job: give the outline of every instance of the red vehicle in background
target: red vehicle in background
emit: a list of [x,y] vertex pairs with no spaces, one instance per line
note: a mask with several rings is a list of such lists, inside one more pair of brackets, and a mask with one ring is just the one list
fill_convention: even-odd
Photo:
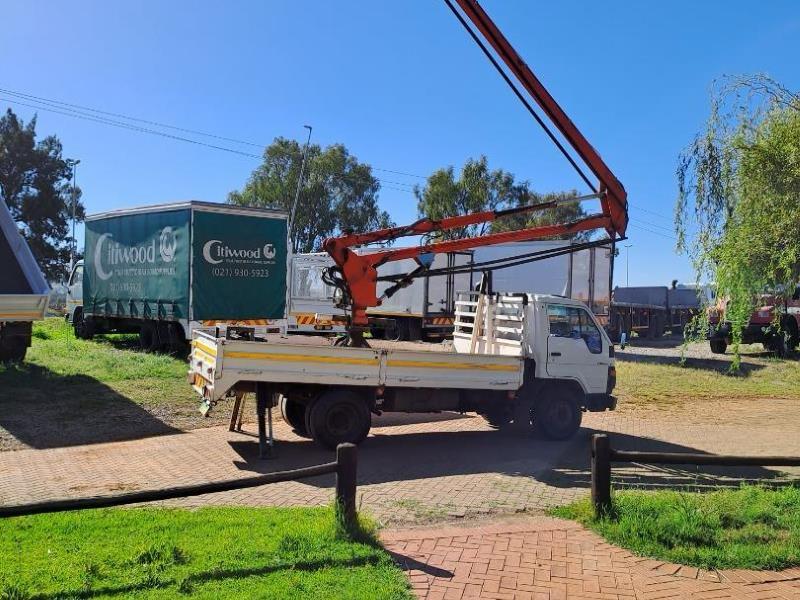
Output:
[[[766,294],[759,297],[760,305],[751,315],[749,321],[742,333],[742,343],[762,343],[765,349],[781,357],[795,350],[800,342],[800,285],[790,298]],[[710,328],[710,348],[713,353],[722,354],[731,342],[731,323],[724,320],[725,301],[721,301],[709,316]]]

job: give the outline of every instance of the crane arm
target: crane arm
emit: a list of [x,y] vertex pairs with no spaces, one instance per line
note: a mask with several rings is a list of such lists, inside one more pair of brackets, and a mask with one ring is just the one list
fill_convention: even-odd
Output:
[[[627,194],[623,186],[601,157],[571,120],[476,0],[455,0],[463,12],[489,43],[516,78],[558,129],[571,146],[599,180],[599,192],[605,193],[601,201],[604,213],[609,214],[611,227],[607,229],[610,236],[618,235],[624,236],[627,225]],[[449,0],[445,0],[458,18],[460,16]]]
[[[412,258],[421,263],[417,271],[427,269],[421,255],[448,252],[514,241],[527,241],[597,229],[605,229],[612,240],[624,236],[627,225],[627,195],[624,188],[602,159],[514,49],[476,0],[454,0],[476,29],[488,42],[509,70],[561,133],[568,143],[600,182],[596,187],[582,171],[573,158],[542,120],[453,4],[453,0],[444,0],[530,112],[595,193],[588,197],[567,199],[499,211],[486,211],[436,220],[424,218],[406,226],[388,228],[364,233],[348,233],[325,240],[323,246],[337,264],[327,272],[326,281],[337,288],[341,294],[339,305],[350,307],[350,343],[360,345],[364,343],[362,334],[368,327],[367,309],[381,304],[377,294],[377,267],[388,262]],[[361,254],[354,252],[353,247],[379,242],[391,241],[403,236],[422,235],[489,222],[507,215],[552,208],[561,202],[579,201],[590,197],[600,199],[602,213],[571,222],[497,233],[471,238],[440,241],[409,248],[382,250]]]

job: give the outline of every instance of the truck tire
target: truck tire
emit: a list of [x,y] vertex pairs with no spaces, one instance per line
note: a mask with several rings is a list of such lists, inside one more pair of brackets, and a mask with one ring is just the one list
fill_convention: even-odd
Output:
[[423,338],[423,332],[422,319],[414,317],[405,318],[406,322],[407,337],[408,341],[421,341]]
[[146,352],[151,352],[157,350],[158,346],[158,340],[155,328],[151,322],[144,322],[140,327],[138,337],[139,335],[139,344],[141,349]]
[[76,338],[86,340],[92,339],[94,335],[94,324],[90,317],[85,319],[81,308],[76,308],[73,318],[73,327]]
[[513,406],[507,403],[505,403],[492,408],[490,411],[481,414],[490,426],[496,429],[504,429],[510,425],[514,418]]
[[310,437],[306,425],[306,405],[295,400],[290,399],[282,395],[280,401],[280,413],[286,423],[290,425],[295,433],[301,437]]
[[27,350],[27,344],[25,338],[21,336],[11,336],[0,340],[0,363],[12,363],[23,362],[25,358]]
[[795,351],[800,343],[800,333],[798,329],[797,321],[792,317],[785,317],[781,323],[781,328],[785,333],[786,347],[789,352]]
[[537,403],[534,413],[534,424],[536,431],[551,440],[565,440],[571,437],[579,430],[582,419],[582,412],[574,393],[567,389],[556,389],[545,393],[544,397]]
[[335,449],[339,443],[350,443],[359,444],[367,437],[371,424],[371,414],[364,400],[353,392],[346,390],[332,390],[322,394],[315,402],[308,407],[306,423],[312,438],[321,445],[329,449]]
[[717,354],[724,354],[726,350],[727,346],[726,340],[722,339],[710,339],[710,348],[712,353]]

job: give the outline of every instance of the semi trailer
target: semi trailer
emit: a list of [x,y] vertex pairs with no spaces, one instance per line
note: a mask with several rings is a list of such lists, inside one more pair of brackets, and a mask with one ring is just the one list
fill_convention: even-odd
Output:
[[33,321],[44,319],[47,308],[50,289],[27,243],[18,230],[15,222],[6,204],[0,200],[0,362],[15,362],[24,360],[27,350],[31,343]]
[[287,214],[278,211],[194,201],[118,210],[89,216],[86,220],[85,260],[74,268],[70,278],[67,319],[73,325],[77,337],[87,339],[99,333],[136,333],[144,350],[167,350],[183,346],[195,330],[232,329],[251,336],[256,330],[265,333],[285,327],[287,299]]

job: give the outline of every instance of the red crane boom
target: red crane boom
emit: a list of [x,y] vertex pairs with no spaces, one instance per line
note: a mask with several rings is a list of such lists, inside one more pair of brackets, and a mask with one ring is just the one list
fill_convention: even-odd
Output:
[[[624,188],[602,159],[514,49],[476,0],[455,0],[463,12],[506,65],[508,69],[543,111],[599,181],[595,194],[576,199],[568,199],[498,211],[487,211],[435,220],[424,218],[410,225],[390,228],[364,233],[349,233],[325,240],[323,246],[336,263],[327,277],[341,292],[340,304],[350,307],[350,344],[363,345],[363,333],[368,327],[367,309],[381,304],[377,294],[377,267],[387,262],[419,257],[426,254],[442,253],[514,241],[527,241],[565,234],[604,228],[612,239],[624,236],[627,225],[627,195]],[[435,242],[409,248],[393,249],[357,254],[352,247],[395,239],[403,236],[420,235],[492,221],[507,215],[551,209],[561,202],[570,202],[598,197],[603,212],[572,222],[491,234],[479,237]],[[587,182],[594,188],[571,157],[538,116],[451,2],[445,1],[525,105]]]

